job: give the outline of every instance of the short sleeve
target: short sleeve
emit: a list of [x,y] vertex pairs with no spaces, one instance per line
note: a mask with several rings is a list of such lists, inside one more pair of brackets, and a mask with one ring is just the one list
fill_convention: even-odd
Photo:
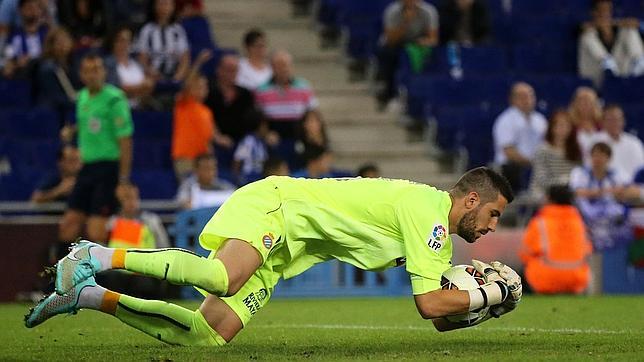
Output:
[[452,250],[452,245],[448,229],[448,219],[449,205],[444,204],[449,202],[441,192],[436,190],[411,191],[400,203],[397,213],[401,233],[405,244],[406,262],[406,268],[411,277],[413,294],[422,294],[439,288],[441,276],[444,270],[449,269]]
[[177,41],[177,49],[176,49],[179,54],[182,54],[188,51],[189,51],[189,44],[186,33],[183,27],[179,25],[177,25],[177,31],[176,33],[178,38]]
[[430,4],[423,4],[423,15],[428,28],[433,31],[438,30],[439,26],[439,18],[438,13],[435,7]]
[[516,145],[517,140],[516,136],[510,121],[509,123],[509,115],[505,114],[500,117],[497,121],[494,127],[493,131],[494,141],[498,148],[502,149],[506,147]]
[[150,37],[152,29],[153,24],[147,23],[149,24],[144,25],[139,34],[136,47],[137,52],[146,54],[150,54]]
[[587,173],[585,169],[581,167],[575,167],[571,172],[569,184],[569,187],[574,190],[587,187],[588,185],[588,177]]
[[383,23],[384,29],[390,29],[399,26],[400,22],[400,6],[394,2],[388,6],[385,10],[383,18]]
[[124,95],[121,93],[114,98],[111,109],[112,120],[114,125],[115,133],[118,138],[131,137],[134,131],[134,129],[130,108],[127,100]]

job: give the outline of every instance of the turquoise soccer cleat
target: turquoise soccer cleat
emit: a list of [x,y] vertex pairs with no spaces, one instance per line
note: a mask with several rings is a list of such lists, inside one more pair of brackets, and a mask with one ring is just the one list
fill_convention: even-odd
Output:
[[75,286],[93,276],[100,270],[100,263],[96,258],[91,255],[91,248],[99,245],[86,240],[82,240],[73,245],[68,255],[58,261],[56,265],[55,288],[56,293],[62,295],[66,293]]
[[90,277],[79,284],[71,288],[68,293],[64,295],[60,295],[55,292],[44,298],[34,306],[24,318],[26,328],[32,328],[44,322],[54,316],[61,314],[76,314],[80,308],[78,305],[81,291],[85,288],[97,285],[93,277]]

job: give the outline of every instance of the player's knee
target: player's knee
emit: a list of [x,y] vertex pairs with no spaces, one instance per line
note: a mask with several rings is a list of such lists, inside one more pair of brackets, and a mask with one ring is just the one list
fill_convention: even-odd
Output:
[[63,218],[59,226],[58,231],[58,235],[60,240],[67,241],[72,241],[77,238],[80,233],[81,224],[80,221],[76,220],[72,218]]

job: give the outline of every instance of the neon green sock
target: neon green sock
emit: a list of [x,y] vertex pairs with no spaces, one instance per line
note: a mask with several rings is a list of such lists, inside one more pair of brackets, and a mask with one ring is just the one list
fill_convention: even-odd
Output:
[[124,269],[165,280],[177,285],[190,285],[199,287],[214,295],[225,296],[228,290],[228,274],[222,262],[218,259],[207,259],[180,248],[170,248],[168,249],[129,249],[125,251],[124,264]]
[[227,343],[217,332],[210,327],[199,310],[191,311],[177,305],[161,301],[140,299],[121,294],[118,299],[118,303],[114,315],[123,322],[149,335],[169,344],[187,346],[222,346]]

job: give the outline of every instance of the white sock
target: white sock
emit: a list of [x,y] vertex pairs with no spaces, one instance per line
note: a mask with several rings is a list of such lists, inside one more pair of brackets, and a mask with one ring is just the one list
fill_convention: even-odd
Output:
[[108,248],[98,245],[91,247],[89,251],[91,255],[97,259],[100,264],[100,269],[98,272],[112,269],[112,257],[114,252],[114,248]]
[[100,309],[106,289],[102,287],[97,285],[98,286],[90,286],[83,288],[80,294],[78,304],[79,307],[89,309],[100,310]]

